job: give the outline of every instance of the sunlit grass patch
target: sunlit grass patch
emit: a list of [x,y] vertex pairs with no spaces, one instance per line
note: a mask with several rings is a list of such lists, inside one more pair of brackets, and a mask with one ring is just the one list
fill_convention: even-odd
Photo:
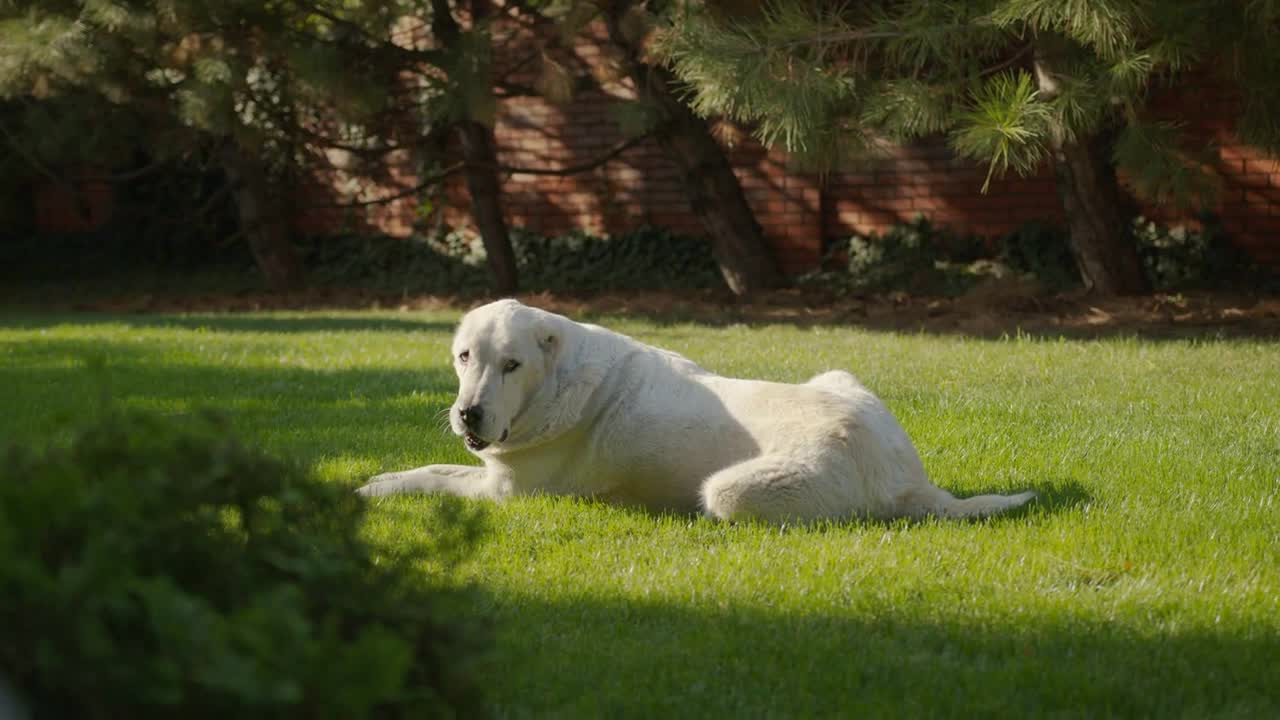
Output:
[[[798,382],[826,369],[847,368],[883,397],[914,439],[935,482],[960,494],[1036,489],[1043,499],[1023,512],[985,522],[853,522],[794,527],[718,523],[692,516],[650,514],[571,498],[522,498],[500,505],[482,503],[490,533],[457,574],[483,591],[475,613],[493,623],[495,646],[486,665],[492,703],[500,715],[954,715],[997,714],[1274,716],[1280,713],[1280,692],[1274,682],[1280,650],[1280,348],[1271,342],[1116,339],[1088,341],[1020,336],[999,340],[823,327],[669,324],[605,318],[603,322],[643,340],[682,352],[719,373]],[[447,351],[454,314],[389,313],[0,317],[0,436],[35,442],[52,439],[61,419],[92,412],[106,392],[122,404],[174,412],[205,406],[226,410],[242,438],[302,460],[328,481],[354,487],[371,474],[431,463],[474,462],[442,423],[455,386]],[[375,501],[365,531],[381,543],[416,553],[438,498],[409,497]],[[437,558],[421,557],[422,571],[439,571]]]

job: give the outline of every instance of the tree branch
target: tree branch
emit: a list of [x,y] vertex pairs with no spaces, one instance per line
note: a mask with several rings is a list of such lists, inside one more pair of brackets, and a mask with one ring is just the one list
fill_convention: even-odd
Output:
[[541,95],[538,91],[531,87],[515,83],[501,81],[497,81],[494,86],[501,93],[495,93],[495,97],[499,99],[519,97],[535,97]]
[[464,164],[459,162],[429,176],[413,186],[382,197],[369,200],[344,203],[330,203],[307,205],[311,208],[322,209],[335,208],[339,209],[365,207],[387,203],[412,196],[447,179],[465,168]]
[[495,80],[500,83],[506,80],[507,78],[521,70],[532,62],[542,54],[542,49],[538,48],[532,52],[528,53],[522,58],[500,72],[495,72]]
[[[443,54],[436,50],[429,49],[423,50],[402,46],[389,37],[385,38],[375,35],[356,22],[340,17],[312,2],[293,1],[295,5],[332,23],[355,33],[364,39],[375,49],[382,52],[388,52],[438,66],[444,61]],[[334,42],[330,39],[322,38],[303,33],[306,37],[323,42]]]
[[[640,135],[618,144],[600,156],[585,162],[560,168],[529,168],[499,164],[492,167],[500,172],[510,174],[523,174],[545,176],[565,176],[590,171],[607,163],[623,153],[649,139],[649,135]],[[447,179],[466,168],[465,163],[459,162],[427,177],[415,185],[375,199],[345,203],[332,203],[309,205],[308,207],[321,209],[366,207],[388,203],[414,195]]]
[[984,69],[979,72],[979,77],[985,77],[997,73],[1010,67],[1016,64],[1027,55],[1031,52],[1034,47],[1032,43],[1027,43],[1011,56],[993,66]]
[[537,168],[524,168],[499,164],[496,170],[510,174],[522,174],[548,176],[565,176],[590,171],[605,164],[630,149],[649,139],[649,135],[645,134],[631,138],[617,145],[602,155],[589,161],[560,168],[549,169]]
[[431,23],[433,34],[446,48],[456,47],[460,29],[459,25],[451,13],[451,9],[447,0],[431,0],[431,6],[432,10]]
[[23,159],[32,168],[69,194],[74,199],[81,220],[88,222],[93,216],[87,200],[84,195],[75,184],[52,170],[43,163],[10,133],[4,124],[0,122],[0,130],[13,151]]

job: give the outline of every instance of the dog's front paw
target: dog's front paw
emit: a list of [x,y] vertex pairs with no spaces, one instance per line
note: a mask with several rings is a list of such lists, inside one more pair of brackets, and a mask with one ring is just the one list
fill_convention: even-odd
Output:
[[371,477],[367,483],[356,490],[357,494],[364,497],[375,497],[393,493],[398,485],[394,482],[398,473],[385,473]]

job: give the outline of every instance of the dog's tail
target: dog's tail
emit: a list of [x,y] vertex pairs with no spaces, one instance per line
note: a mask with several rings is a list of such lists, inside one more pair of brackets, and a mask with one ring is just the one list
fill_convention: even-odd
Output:
[[940,492],[944,497],[939,510],[941,515],[952,517],[973,518],[980,518],[1002,513],[1022,506],[1037,498],[1036,492],[1028,491],[1011,495],[986,494],[964,498],[956,498],[944,490]]

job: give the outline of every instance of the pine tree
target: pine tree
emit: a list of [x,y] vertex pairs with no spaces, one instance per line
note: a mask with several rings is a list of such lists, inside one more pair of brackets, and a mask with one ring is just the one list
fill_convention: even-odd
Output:
[[[668,3],[631,0],[506,0],[504,6],[518,13],[534,30],[533,44],[542,56],[541,75],[529,91],[561,105],[571,101],[576,90],[589,88],[607,95],[606,81],[630,80],[636,95],[634,100],[619,102],[612,110],[626,141],[598,159],[604,160],[639,142],[652,140],[677,171],[691,208],[704,227],[726,285],[737,295],[748,295],[779,284],[781,272],[722,146],[717,142],[707,121],[693,113],[681,97],[681,88],[669,70],[647,53],[646,46]],[[575,41],[585,34],[591,50],[602,51],[607,60],[585,58],[578,53],[584,48]],[[601,163],[592,161],[576,166],[583,170]],[[603,28],[607,40],[594,33]]]
[[760,227],[723,149],[714,138],[706,121],[691,111],[681,97],[678,85],[670,71],[660,64],[646,60],[644,46],[655,17],[634,0],[611,0],[600,4],[612,44],[621,50],[622,66],[637,88],[639,101],[650,115],[650,131],[668,159],[678,168],[692,208],[708,232],[715,256],[727,285],[736,295],[748,295],[776,285],[781,277]]
[[1080,272],[1091,289],[1104,295],[1142,292],[1147,285],[1131,238],[1117,168],[1131,178],[1135,192],[1147,199],[1187,204],[1211,200],[1215,187],[1203,142],[1187,136],[1179,123],[1154,118],[1146,105],[1152,87],[1177,81],[1187,71],[1208,68],[1240,85],[1244,99],[1237,127],[1244,140],[1274,152],[1280,145],[1280,4],[1262,0],[1222,3],[1209,0],[891,0],[849,3],[778,0],[765,4],[722,0],[684,3],[659,39],[658,51],[690,87],[692,107],[703,116],[722,115],[755,125],[760,140],[822,163],[872,156],[885,139],[902,142],[942,133],[959,155],[988,165],[988,180],[1009,171],[1030,175],[1048,162],[1053,166]]
[[461,140],[467,186],[471,197],[473,218],[480,232],[495,289],[502,294],[514,293],[518,286],[518,271],[501,203],[501,184],[498,172],[498,160],[493,128],[495,100],[493,95],[492,42],[488,32],[492,9],[488,0],[467,0],[458,2],[469,18],[469,28],[465,29],[454,16],[448,0],[431,0],[431,25],[436,42],[459,64],[452,67],[453,93],[468,99],[453,111],[451,119]]

